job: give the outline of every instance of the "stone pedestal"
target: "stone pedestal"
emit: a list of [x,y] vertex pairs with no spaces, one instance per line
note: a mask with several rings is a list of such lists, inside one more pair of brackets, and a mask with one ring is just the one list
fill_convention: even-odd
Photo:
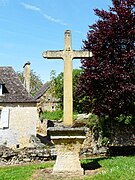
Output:
[[83,128],[49,128],[49,133],[51,137],[51,139],[54,143],[57,151],[57,157],[56,162],[53,168],[53,174],[67,175],[70,175],[79,176],[84,174],[83,170],[81,167],[80,161],[79,158],[79,154],[81,146],[85,138],[85,129]]

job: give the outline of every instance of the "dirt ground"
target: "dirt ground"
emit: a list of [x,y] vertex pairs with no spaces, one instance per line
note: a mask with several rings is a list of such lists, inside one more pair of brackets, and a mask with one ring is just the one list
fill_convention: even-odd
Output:
[[92,176],[104,170],[101,168],[100,168],[93,170],[85,170],[85,175],[81,177],[80,176],[76,177],[71,176],[67,177],[67,176],[65,177],[64,175],[60,176],[54,175],[52,173],[52,168],[47,168],[45,169],[37,170],[32,176],[30,180],[64,180],[62,179],[67,180],[83,180],[86,175],[86,177],[88,176]]

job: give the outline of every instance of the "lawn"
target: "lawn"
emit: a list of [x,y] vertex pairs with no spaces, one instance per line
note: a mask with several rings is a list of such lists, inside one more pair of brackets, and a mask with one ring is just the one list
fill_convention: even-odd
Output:
[[[97,158],[92,161],[98,164],[101,166],[103,170],[101,172],[96,175],[92,177],[86,177],[83,179],[88,180],[121,180],[135,180],[135,156],[126,157],[118,156],[119,157],[102,158]],[[87,164],[89,160],[86,160]]]
[[[83,168],[87,170],[90,169],[96,169],[101,168],[101,170],[98,174],[91,176],[84,176],[84,180],[135,180],[135,156],[131,156],[127,157],[117,156],[119,157],[100,158],[85,159],[81,160],[82,166]],[[0,170],[0,180],[30,180],[30,178],[34,172],[35,171],[39,169],[41,169],[53,166],[54,162],[46,162],[48,163],[41,164],[37,164],[21,166],[5,167],[1,167]]]
[[53,166],[54,162],[47,162],[49,163],[39,164],[28,165],[20,166],[14,166],[4,167],[0,168],[0,180],[29,180],[33,173],[35,171],[39,169],[41,169],[51,167]]

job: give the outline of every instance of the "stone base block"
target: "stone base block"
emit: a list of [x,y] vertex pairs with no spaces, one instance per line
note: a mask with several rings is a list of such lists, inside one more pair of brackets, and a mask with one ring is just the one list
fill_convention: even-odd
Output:
[[53,174],[57,174],[72,175],[77,176],[84,175],[83,167],[82,169],[81,166],[79,159],[79,154],[78,152],[74,152],[68,151],[66,152],[57,152],[57,157],[56,162],[53,168]]
[[48,130],[51,136],[51,138],[55,145],[57,151],[57,155],[56,162],[53,168],[53,174],[60,175],[64,176],[63,175],[68,177],[68,175],[73,176],[83,176],[84,174],[84,172],[81,166],[79,158],[79,154],[81,146],[85,138],[85,133],[84,128],[52,128]]

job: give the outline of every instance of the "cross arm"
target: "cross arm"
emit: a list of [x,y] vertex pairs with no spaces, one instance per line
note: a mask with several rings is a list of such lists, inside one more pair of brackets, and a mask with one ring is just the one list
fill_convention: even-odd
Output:
[[73,50],[73,57],[74,59],[78,58],[76,59],[81,58],[92,57],[92,52],[88,51],[79,50],[81,51],[79,51]]
[[44,51],[42,55],[44,58],[51,59],[63,59],[63,51],[61,50],[57,50],[59,51]]

